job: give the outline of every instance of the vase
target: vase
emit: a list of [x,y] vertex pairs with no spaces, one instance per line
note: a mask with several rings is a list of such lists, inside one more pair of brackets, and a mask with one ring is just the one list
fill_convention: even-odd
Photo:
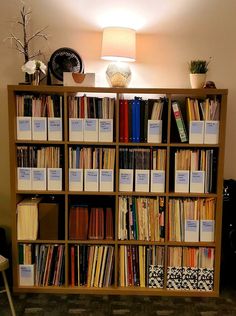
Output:
[[206,80],[206,73],[201,73],[203,74],[190,74],[190,78],[191,88],[198,89],[203,88]]
[[31,75],[31,84],[36,86],[40,84],[40,70],[36,70],[34,74]]

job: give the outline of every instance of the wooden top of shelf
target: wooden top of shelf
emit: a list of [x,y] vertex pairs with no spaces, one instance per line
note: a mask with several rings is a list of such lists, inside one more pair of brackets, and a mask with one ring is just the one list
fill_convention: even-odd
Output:
[[66,86],[61,86],[53,85],[55,86],[43,85],[36,86],[30,85],[8,85],[8,90],[18,92],[40,92],[63,93],[87,92],[96,93],[118,93],[127,94],[131,93],[150,94],[175,94],[182,95],[180,94],[187,95],[205,95],[228,94],[228,89],[201,89],[179,88],[127,88],[93,87],[88,87]]

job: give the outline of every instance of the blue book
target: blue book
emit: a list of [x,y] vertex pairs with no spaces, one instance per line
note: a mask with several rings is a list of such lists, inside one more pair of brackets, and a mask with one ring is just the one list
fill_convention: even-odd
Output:
[[136,129],[136,138],[135,136],[136,142],[140,142],[140,100],[135,100],[135,113]]
[[136,107],[135,100],[132,100],[132,138],[131,136],[132,142],[136,142],[136,137],[135,139],[136,133],[136,116],[135,111]]
[[80,147],[76,147],[76,167],[77,169],[80,168]]

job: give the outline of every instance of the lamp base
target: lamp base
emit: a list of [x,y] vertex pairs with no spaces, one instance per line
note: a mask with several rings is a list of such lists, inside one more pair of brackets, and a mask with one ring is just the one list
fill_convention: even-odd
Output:
[[106,72],[108,83],[113,87],[127,87],[131,79],[131,71],[128,65],[124,63],[120,62],[116,62],[108,65]]

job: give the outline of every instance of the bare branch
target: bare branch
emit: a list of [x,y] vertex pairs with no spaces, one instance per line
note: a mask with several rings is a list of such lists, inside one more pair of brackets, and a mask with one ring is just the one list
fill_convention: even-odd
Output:
[[29,59],[32,59],[33,58],[41,55],[41,51],[39,50],[40,51],[36,52],[29,56]]
[[48,37],[45,33],[41,33],[48,27],[45,27],[35,32],[27,41],[28,44],[32,39],[34,39],[36,37],[41,37],[45,39],[46,41],[48,38]]
[[12,32],[10,35],[11,36],[6,39],[13,40],[17,43],[24,49],[24,45],[23,44],[20,40],[20,39],[16,37]]

